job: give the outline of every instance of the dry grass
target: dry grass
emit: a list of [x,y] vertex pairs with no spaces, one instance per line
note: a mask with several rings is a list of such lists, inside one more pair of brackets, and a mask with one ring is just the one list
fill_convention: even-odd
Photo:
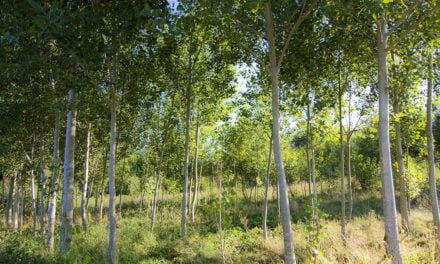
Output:
[[[389,263],[385,257],[384,226],[382,219],[377,216],[373,211],[364,217],[355,218],[347,224],[347,236],[346,245],[344,245],[341,235],[341,228],[339,222],[333,220],[324,222],[319,247],[315,253],[318,252],[318,257],[314,258],[312,253],[303,228],[299,225],[295,226],[295,241],[297,253],[302,263]],[[439,259],[435,259],[435,240],[432,227],[433,225],[431,213],[425,209],[417,209],[412,211],[411,216],[411,231],[407,234],[401,234],[401,249],[405,263],[439,263]],[[276,250],[277,252],[282,249],[282,243]]]

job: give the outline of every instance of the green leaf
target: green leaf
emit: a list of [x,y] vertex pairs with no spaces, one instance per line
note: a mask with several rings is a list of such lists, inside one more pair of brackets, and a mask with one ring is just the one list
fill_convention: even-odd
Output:
[[383,0],[383,2],[384,4],[388,4],[394,1],[395,0]]
[[39,12],[43,13],[44,11],[41,5],[38,3],[32,0],[27,0],[28,3],[35,9]]

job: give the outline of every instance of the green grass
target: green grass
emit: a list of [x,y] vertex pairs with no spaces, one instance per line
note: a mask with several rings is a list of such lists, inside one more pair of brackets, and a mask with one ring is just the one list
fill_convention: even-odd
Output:
[[[119,263],[221,263],[220,237],[217,226],[215,199],[206,195],[200,202],[195,223],[188,222],[188,235],[183,239],[179,237],[180,219],[180,205],[179,196],[160,202],[155,229],[151,232],[148,208],[141,210],[134,199],[125,199],[124,212],[117,223],[118,257]],[[297,198],[292,204],[292,215],[296,254],[300,263],[380,263],[385,261],[384,234],[381,212],[381,201],[377,193],[357,195],[352,219],[347,226],[347,246],[343,245],[340,235],[338,195],[322,195],[321,211],[326,215],[318,232],[311,230],[310,217],[306,198]],[[271,200],[269,214],[269,236],[267,240],[263,239],[262,222],[262,201],[244,201],[240,195],[232,196],[225,200],[222,225],[225,249],[225,258],[227,263],[282,263],[283,248],[282,231],[279,222],[276,202]],[[28,230],[19,235],[9,231],[4,231],[0,240],[0,263],[105,263],[107,240],[107,224],[105,220],[101,223],[91,221],[88,231],[84,232],[80,227],[77,218],[72,247],[66,256],[49,253],[41,242],[41,238],[34,238]],[[411,232],[407,235],[401,235],[401,245],[405,263],[436,263],[432,217],[426,208],[417,208],[411,212]],[[318,239],[317,245],[312,242],[313,236]]]

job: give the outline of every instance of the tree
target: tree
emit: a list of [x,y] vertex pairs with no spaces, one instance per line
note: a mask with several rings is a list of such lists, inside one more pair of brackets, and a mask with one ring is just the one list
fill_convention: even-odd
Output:
[[73,194],[74,160],[74,152],[76,132],[77,115],[75,91],[73,87],[69,91],[68,97],[69,109],[67,114],[65,147],[64,154],[64,172],[62,204],[61,220],[60,239],[60,251],[65,254],[70,247],[72,236],[71,232],[73,217]]
[[426,129],[427,137],[428,159],[428,173],[430,194],[432,211],[435,227],[437,234],[439,240],[440,238],[440,215],[439,206],[436,187],[435,162],[434,153],[434,148],[432,128],[432,109],[433,87],[433,77],[434,73],[431,53],[428,58],[428,73],[427,96],[427,118]]

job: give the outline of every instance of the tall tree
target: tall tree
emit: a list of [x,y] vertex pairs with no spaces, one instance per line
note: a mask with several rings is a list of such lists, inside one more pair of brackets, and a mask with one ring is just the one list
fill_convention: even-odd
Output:
[[62,201],[61,218],[60,241],[60,250],[62,253],[66,253],[70,247],[72,236],[73,210],[73,195],[74,187],[73,183],[74,179],[74,150],[75,144],[77,116],[76,101],[76,96],[74,88],[70,88],[68,94],[68,109],[66,125],[65,147],[64,154],[64,173],[63,186]]
[[59,144],[60,134],[59,136],[60,130],[60,110],[56,108],[55,113],[54,135],[53,144],[53,151],[52,170],[52,174],[50,182],[49,198],[48,215],[48,220],[47,245],[51,251],[54,246],[55,232],[56,213],[57,205],[57,184],[59,169]]
[[432,126],[432,111],[433,89],[433,81],[434,75],[432,59],[431,53],[428,58],[428,72],[427,95],[427,105],[426,103],[427,111],[426,129],[427,137],[428,159],[428,169],[429,185],[432,211],[435,227],[437,234],[437,239],[440,240],[440,213],[436,185],[435,165],[434,148]]
[[84,161],[84,177],[82,189],[81,202],[81,206],[80,208],[82,223],[84,230],[87,230],[87,219],[86,198],[88,189],[89,171],[89,165],[90,147],[91,127],[91,123],[88,123],[87,127],[86,138],[85,160]]

